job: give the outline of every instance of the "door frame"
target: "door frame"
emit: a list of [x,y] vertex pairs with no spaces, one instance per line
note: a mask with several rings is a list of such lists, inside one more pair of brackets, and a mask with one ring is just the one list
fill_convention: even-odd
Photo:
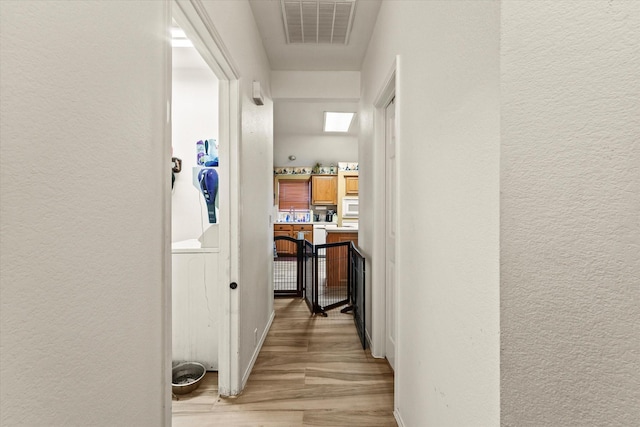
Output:
[[[377,261],[373,264],[372,285],[371,352],[374,357],[386,357],[386,306],[387,302],[386,293],[386,260],[385,225],[387,220],[386,215],[386,195],[375,198],[375,212],[381,212],[373,218],[375,222],[374,251],[373,257]],[[375,166],[377,181],[375,188],[384,188],[386,181],[386,157],[385,150],[386,108],[395,96],[396,110],[396,131],[398,128],[400,98],[398,88],[398,76],[400,68],[400,54],[395,58],[374,102],[374,141],[376,162]],[[396,140],[399,141],[400,135],[396,132]],[[396,222],[400,212],[396,212]],[[395,313],[397,322],[398,309]],[[396,249],[396,260],[399,254]],[[396,188],[398,184],[396,180]]]
[[[395,95],[385,108],[385,215],[386,219],[385,226],[385,291],[386,302],[385,325],[385,355],[392,369],[396,368],[396,357],[397,347],[395,342],[397,338],[397,270],[396,266],[397,232],[397,203],[391,203],[394,197],[397,197],[399,188],[397,184],[396,113]],[[389,170],[390,139],[393,139],[393,172]],[[389,109],[393,108],[393,121],[389,120]],[[391,258],[390,253],[393,253],[393,269],[389,269]],[[393,240],[390,244],[389,236],[393,233]],[[391,352],[389,348],[390,341],[392,348]],[[394,330],[390,332],[390,325]],[[396,176],[392,177],[394,172]]]
[[[240,200],[239,187],[240,171],[239,152],[241,116],[239,74],[233,61],[200,0],[172,0],[172,16],[182,29],[219,80],[219,158],[227,160],[219,166],[220,184],[219,189],[220,211],[220,266],[219,287],[220,297],[217,309],[220,314],[218,362],[218,385],[220,396],[231,396],[239,394],[242,389],[239,360],[239,292],[233,292],[227,284],[240,281],[239,262],[239,204]],[[165,340],[171,343],[171,321],[170,317],[171,303],[171,273],[167,277],[169,298],[164,310],[170,314],[168,326],[165,330]],[[171,347],[169,343],[169,360],[171,360]],[[166,66],[171,70],[171,59]],[[171,416],[171,408],[169,407],[169,420]]]
[[[386,233],[387,213],[385,208],[386,204],[386,191],[384,196],[375,198],[373,211],[382,213],[374,217],[374,228],[376,232],[374,238],[373,257],[375,261],[372,265],[374,272],[372,279],[372,335],[371,352],[376,357],[386,357],[386,307],[388,303],[386,296]],[[395,97],[396,144],[401,144],[401,134],[400,130],[402,97],[401,88],[401,56],[397,54],[374,102],[374,120],[375,174],[374,183],[376,189],[386,186],[386,108]],[[400,425],[398,413],[399,399],[398,393],[399,387],[398,380],[401,369],[400,337],[397,335],[395,348],[394,395],[394,416]],[[402,286],[398,281],[396,268],[396,295],[395,324],[398,325],[399,312],[397,302],[400,296]],[[399,204],[399,182],[397,178],[395,184],[397,200],[395,216],[396,224],[401,223],[400,214],[397,208]],[[400,236],[396,237],[396,265],[401,256],[400,243]],[[398,149],[396,155],[396,171],[401,170],[401,157]]]

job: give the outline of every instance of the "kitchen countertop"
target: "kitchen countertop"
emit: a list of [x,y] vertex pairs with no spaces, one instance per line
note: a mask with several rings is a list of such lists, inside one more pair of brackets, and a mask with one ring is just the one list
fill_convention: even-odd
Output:
[[290,222],[278,221],[277,221],[273,223],[275,224],[288,225],[326,225],[337,224],[333,222],[324,222],[320,221],[314,222],[294,222],[288,221]]
[[335,226],[337,227],[327,227],[326,229],[327,233],[347,233],[351,232],[355,233],[359,232],[357,227],[339,227]]
[[358,227],[348,226],[338,227],[336,223],[332,222],[275,222],[274,225],[322,225],[326,226],[326,232],[345,233],[351,232],[358,233]]

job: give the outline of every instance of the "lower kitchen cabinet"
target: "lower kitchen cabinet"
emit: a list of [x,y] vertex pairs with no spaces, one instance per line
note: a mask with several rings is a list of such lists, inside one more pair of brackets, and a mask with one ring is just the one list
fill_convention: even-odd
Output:
[[[274,238],[278,236],[285,236],[297,239],[299,232],[302,232],[305,240],[313,243],[313,224],[274,224]],[[288,241],[281,240],[276,242],[276,252],[280,255],[296,255],[296,244]]]
[[[330,252],[327,252],[326,264],[327,274],[327,286],[347,286],[348,274],[347,269],[349,260],[348,259],[348,247],[346,246],[330,249]],[[357,247],[358,241],[358,232],[332,232],[327,230],[326,244],[339,242],[352,241]]]
[[[296,248],[294,244],[288,241],[282,240],[275,241],[277,255],[283,255],[285,254],[290,255],[295,254]],[[291,237],[291,230],[289,225],[289,230],[280,230],[274,229],[274,238],[280,236]],[[274,228],[279,226],[277,224]]]

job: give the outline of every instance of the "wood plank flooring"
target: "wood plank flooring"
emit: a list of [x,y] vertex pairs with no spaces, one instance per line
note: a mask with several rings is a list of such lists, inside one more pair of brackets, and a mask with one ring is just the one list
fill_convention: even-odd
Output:
[[329,426],[359,426],[376,427],[397,426],[393,414],[393,373],[385,359],[374,359],[368,350],[362,350],[351,315],[339,313],[339,309],[329,311],[329,317],[311,316],[304,301],[300,299],[279,298],[275,300],[276,316],[242,395],[235,398],[220,398],[217,392],[217,373],[207,373],[203,383],[196,391],[173,400],[173,413],[172,426],[177,427],[195,427],[224,426],[234,427]]

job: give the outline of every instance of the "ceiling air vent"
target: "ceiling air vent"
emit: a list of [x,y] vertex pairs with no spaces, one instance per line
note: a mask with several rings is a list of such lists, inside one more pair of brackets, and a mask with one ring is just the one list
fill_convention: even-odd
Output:
[[289,44],[348,44],[350,34],[353,21],[356,0],[281,0],[282,11],[286,37]]

